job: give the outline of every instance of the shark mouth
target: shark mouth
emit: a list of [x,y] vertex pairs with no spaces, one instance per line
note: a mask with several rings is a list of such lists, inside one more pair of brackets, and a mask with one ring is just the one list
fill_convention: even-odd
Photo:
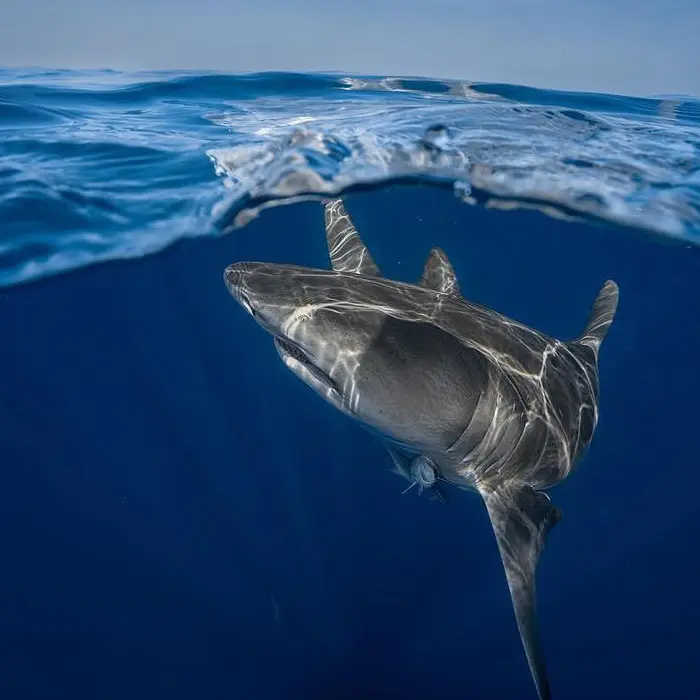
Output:
[[334,393],[340,395],[336,384],[332,378],[312,363],[306,353],[295,343],[279,336],[275,336],[274,341],[276,348],[286,365],[297,364],[300,370],[294,370],[298,374],[306,375],[323,385]]

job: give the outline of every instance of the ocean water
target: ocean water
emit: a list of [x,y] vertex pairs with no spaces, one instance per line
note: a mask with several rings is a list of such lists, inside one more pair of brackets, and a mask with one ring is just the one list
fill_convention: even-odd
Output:
[[682,96],[643,98],[561,92],[474,82],[345,75],[139,73],[2,70],[0,85],[0,697],[12,699],[236,698],[265,700],[315,698],[488,699],[536,697],[520,642],[497,549],[482,503],[468,494],[454,493],[446,505],[426,497],[389,472],[390,458],[373,435],[320,400],[282,365],[269,338],[231,299],[222,281],[224,266],[238,260],[263,260],[328,268],[320,196],[340,195],[385,276],[415,282],[432,245],[447,251],[466,297],[564,340],[580,334],[600,285],[610,277],[620,286],[620,308],[600,355],[601,419],[590,452],[574,474],[549,494],[564,516],[549,538],[538,571],[538,611],[554,698],[699,698],[700,469],[698,460],[700,317],[700,100]]

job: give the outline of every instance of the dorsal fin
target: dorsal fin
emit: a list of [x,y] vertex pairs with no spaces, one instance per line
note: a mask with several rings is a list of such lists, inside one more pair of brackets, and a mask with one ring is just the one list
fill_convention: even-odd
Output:
[[606,335],[613,320],[618,304],[619,291],[616,282],[608,280],[603,286],[597,296],[590,314],[587,325],[583,333],[576,341],[591,348],[597,353],[600,345]]
[[528,485],[513,481],[503,483],[493,489],[485,487],[479,489],[487,508],[503,564],[516,618],[517,625],[540,700],[550,700],[551,696],[537,624],[535,586],[536,567],[547,536],[551,530],[561,518],[561,511],[553,506],[546,494],[534,490]]
[[333,269],[340,272],[349,272],[371,276],[380,276],[380,272],[366,247],[363,243],[348,214],[341,199],[337,199],[324,201],[324,212],[328,249]]
[[427,259],[419,285],[442,293],[458,296],[460,293],[458,282],[453,268],[449,260],[443,250],[438,247],[433,247]]

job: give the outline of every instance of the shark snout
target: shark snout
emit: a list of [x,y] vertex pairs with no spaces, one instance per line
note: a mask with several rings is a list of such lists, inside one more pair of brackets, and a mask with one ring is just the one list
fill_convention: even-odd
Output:
[[238,262],[228,266],[225,270],[224,275],[224,279],[227,287],[232,294],[236,297],[236,292],[242,288],[245,284],[245,280],[250,273],[253,267],[253,264],[246,262]]
[[244,262],[238,262],[228,266],[224,273],[224,281],[231,295],[254,319],[261,326],[271,334],[276,335],[274,295],[269,288],[269,265],[264,263]]
[[255,264],[246,262],[240,262],[229,265],[225,270],[224,275],[224,280],[227,288],[234,299],[250,313],[253,314],[254,310],[251,302],[251,298],[249,281],[252,273],[254,272]]

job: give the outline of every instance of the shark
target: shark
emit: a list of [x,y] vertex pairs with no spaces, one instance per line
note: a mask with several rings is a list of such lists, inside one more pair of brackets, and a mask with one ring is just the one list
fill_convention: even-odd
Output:
[[485,506],[499,551],[525,656],[540,700],[550,700],[551,692],[536,615],[536,568],[547,537],[562,515],[546,491],[566,478],[580,462],[591,443],[599,416],[599,349],[613,321],[618,303],[618,285],[609,279],[601,286],[581,335],[571,341],[558,340],[463,297],[453,266],[441,247],[432,247],[417,284],[384,278],[353,223],[341,197],[322,202],[331,270],[262,262],[236,262],[225,268],[224,281],[231,295],[273,339],[276,350],[287,368],[330,404],[380,436],[391,457],[393,469],[410,483],[445,500],[444,486],[453,485],[479,494]]

